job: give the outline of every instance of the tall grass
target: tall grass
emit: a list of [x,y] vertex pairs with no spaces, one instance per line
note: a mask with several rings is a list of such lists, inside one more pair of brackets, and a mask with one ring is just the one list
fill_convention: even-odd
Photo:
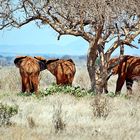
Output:
[[[57,94],[55,93],[48,96],[43,96],[39,98],[35,96],[17,96],[21,89],[21,85],[19,72],[17,68],[13,67],[3,67],[0,71],[1,75],[0,82],[0,102],[2,106],[16,106],[18,110],[15,112],[18,114],[9,115],[8,122],[13,125],[1,126],[0,129],[0,140],[5,140],[3,139],[12,140],[42,140],[46,139],[69,140],[86,140],[92,139],[101,140],[122,140],[126,139],[133,140],[139,140],[140,136],[140,99],[139,84],[135,83],[133,88],[134,92],[131,98],[127,98],[124,96],[111,97],[107,95],[90,96],[86,96],[79,98],[75,96],[68,94],[63,94],[63,91],[61,90],[62,94]],[[79,86],[85,89],[90,89],[90,84],[88,74],[86,68],[78,66],[77,69],[73,84],[74,87]],[[40,75],[40,80],[39,89],[41,92],[46,90],[51,84],[55,82],[55,77],[47,71],[43,71]],[[109,91],[114,92],[115,88],[116,75],[110,79],[109,84]],[[124,86],[122,93],[126,94],[126,90]]]

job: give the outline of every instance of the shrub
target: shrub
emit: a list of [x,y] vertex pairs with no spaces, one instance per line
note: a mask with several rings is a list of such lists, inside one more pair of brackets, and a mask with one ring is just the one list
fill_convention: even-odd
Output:
[[110,97],[115,97],[116,96],[114,92],[110,92],[106,95]]
[[58,102],[54,105],[53,106],[54,112],[53,116],[53,120],[51,121],[53,121],[55,133],[56,133],[60,132],[64,130],[66,126],[66,124],[63,120],[62,115],[62,104],[59,102]]
[[108,115],[110,111],[109,101],[108,98],[104,97],[100,95],[96,95],[93,100],[91,104],[93,111],[93,115],[96,117],[101,117],[106,118]]
[[41,95],[44,96],[50,95],[56,93],[54,94],[59,93],[61,93],[73,95],[77,97],[89,96],[94,95],[94,93],[86,90],[82,88],[82,90],[78,85],[77,87],[69,86],[64,85],[66,86],[55,85],[57,84],[53,84],[49,86],[46,90],[41,92]]
[[3,105],[1,102],[0,105],[0,126],[5,125],[10,125],[10,118],[13,116],[18,113],[18,106],[13,106]]

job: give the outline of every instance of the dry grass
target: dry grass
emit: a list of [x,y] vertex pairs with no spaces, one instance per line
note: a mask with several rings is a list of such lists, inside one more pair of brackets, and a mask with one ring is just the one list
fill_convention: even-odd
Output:
[[[125,96],[111,97],[104,95],[88,97],[78,98],[67,94],[67,95],[62,94],[56,95],[55,94],[40,98],[33,96],[17,96],[17,93],[20,92],[20,77],[18,71],[15,67],[11,67],[7,68],[3,68],[0,70],[1,76],[0,81],[1,85],[0,90],[0,103],[11,106],[18,106],[18,114],[12,117],[9,121],[13,124],[10,126],[0,126],[0,140],[42,140],[46,139],[69,140],[86,140],[94,139],[99,140],[122,140],[126,139],[133,140],[139,140],[140,136],[140,102],[140,97],[138,89],[140,87],[138,83],[135,83],[133,96],[130,98],[126,98]],[[73,83],[73,87],[78,85],[84,88],[89,89],[89,80],[86,68],[78,67],[76,75]],[[41,80],[39,88],[40,90],[44,90],[49,85],[53,82],[55,82],[55,79],[49,72],[45,71],[40,75]],[[115,83],[116,77],[112,77],[109,82],[109,91],[114,92],[115,88]],[[122,93],[126,92],[124,87]]]

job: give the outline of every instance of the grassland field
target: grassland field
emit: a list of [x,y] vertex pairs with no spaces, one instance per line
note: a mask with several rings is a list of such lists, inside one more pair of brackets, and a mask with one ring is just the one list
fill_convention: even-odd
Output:
[[[133,88],[133,95],[129,97],[125,96],[126,94],[126,89],[124,84],[121,95],[114,97],[113,94],[115,90],[117,76],[113,76],[109,81],[109,94],[107,95],[104,94],[100,95],[91,95],[89,94],[78,97],[73,94],[66,94],[62,91],[52,90],[52,92],[45,96],[36,97],[35,95],[26,96],[20,93],[21,87],[21,81],[18,69],[14,66],[7,67],[2,67],[0,70],[0,140],[95,140],[140,140],[140,87],[139,82],[135,82]],[[82,89],[86,90],[90,89],[90,83],[87,70],[86,65],[78,66],[77,64],[76,69],[77,69],[73,84],[73,87],[79,87]],[[40,80],[39,89],[40,93],[45,93],[46,89],[51,87],[53,82],[55,84],[55,79],[53,75],[46,70],[40,73]],[[80,90],[76,91],[79,95]]]

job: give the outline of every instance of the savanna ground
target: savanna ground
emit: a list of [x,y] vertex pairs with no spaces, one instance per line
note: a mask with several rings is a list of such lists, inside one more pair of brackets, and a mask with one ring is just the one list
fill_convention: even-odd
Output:
[[[140,88],[139,83],[135,82],[133,87],[134,91],[131,97],[124,96],[126,92],[125,85],[120,96],[114,97],[113,93],[115,90],[115,83],[117,76],[112,77],[109,81],[109,89],[110,93],[107,95],[103,94],[99,96],[92,94],[85,94],[82,96],[83,92],[82,88],[87,90],[90,88],[90,84],[88,75],[85,64],[81,66],[77,66],[77,70],[73,84],[74,87],[80,86],[81,90],[80,97],[74,96],[78,94],[74,93],[72,95],[63,93],[63,91],[59,92],[51,89],[47,96],[43,95],[47,93],[44,91],[48,88],[53,87],[52,84],[56,80],[47,70],[42,72],[40,76],[40,82],[39,89],[42,96],[38,97],[32,95],[28,96],[24,96],[20,91],[21,88],[19,72],[17,68],[13,66],[9,67],[3,67],[0,70],[0,140],[54,140],[79,140],[86,140],[90,139],[103,140],[140,140]],[[80,89],[78,92],[75,88],[76,91],[79,95]]]

